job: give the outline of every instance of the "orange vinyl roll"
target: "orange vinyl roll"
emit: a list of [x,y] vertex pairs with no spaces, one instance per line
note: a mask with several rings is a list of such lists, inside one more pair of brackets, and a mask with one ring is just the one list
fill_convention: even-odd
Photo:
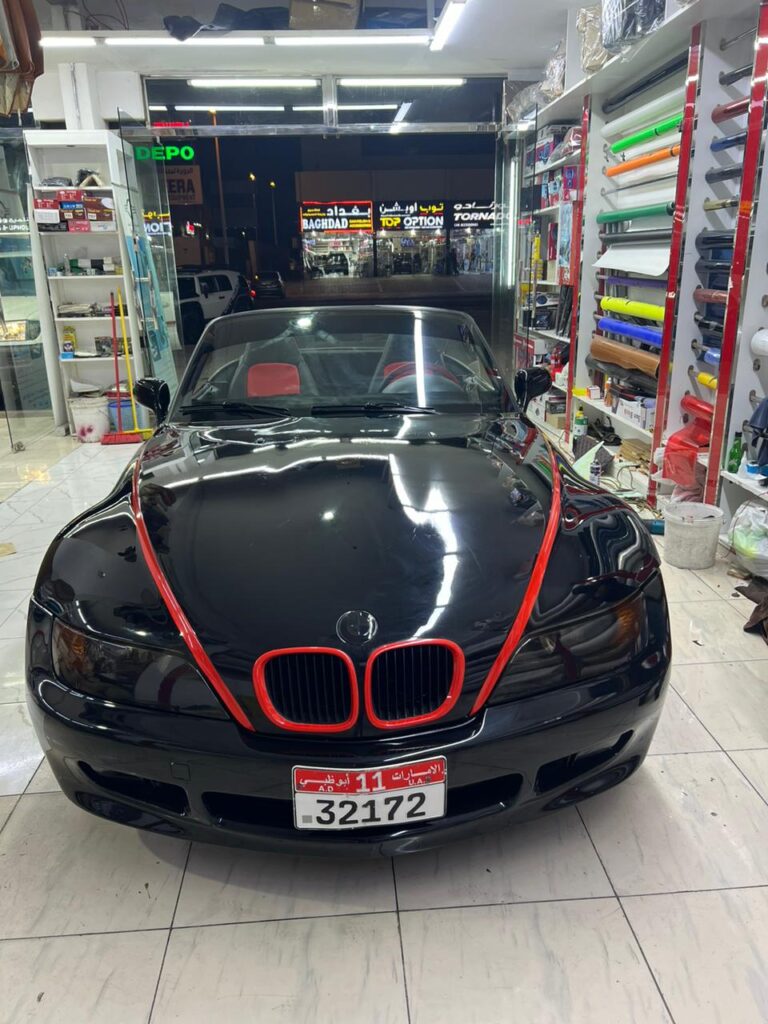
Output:
[[658,354],[644,351],[622,343],[612,341],[594,333],[590,347],[591,355],[596,359],[606,363],[612,363],[626,369],[635,369],[652,376],[658,376],[660,358]]
[[680,145],[674,145],[666,147],[607,168],[605,170],[606,176],[612,177],[656,163],[679,155],[680,149]]

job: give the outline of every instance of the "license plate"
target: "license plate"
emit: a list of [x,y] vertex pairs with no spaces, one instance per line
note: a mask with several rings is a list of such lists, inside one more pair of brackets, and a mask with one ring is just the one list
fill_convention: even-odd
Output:
[[293,769],[294,820],[296,829],[340,830],[415,823],[444,816],[446,807],[446,757],[438,757],[427,760],[358,770],[345,770],[298,766]]

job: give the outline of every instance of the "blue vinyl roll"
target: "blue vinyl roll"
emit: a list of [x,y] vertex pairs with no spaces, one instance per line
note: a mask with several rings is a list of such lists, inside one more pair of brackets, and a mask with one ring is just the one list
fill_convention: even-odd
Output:
[[721,353],[720,349],[712,348],[708,348],[702,353],[702,358],[705,363],[715,366],[719,366],[720,362]]
[[716,152],[738,146],[744,145],[746,141],[747,135],[747,131],[742,131],[732,135],[724,136],[713,140],[710,144],[711,151]]
[[657,347],[661,347],[662,339],[662,330],[638,325],[607,317],[603,317],[598,320],[598,328],[609,333],[622,335]]

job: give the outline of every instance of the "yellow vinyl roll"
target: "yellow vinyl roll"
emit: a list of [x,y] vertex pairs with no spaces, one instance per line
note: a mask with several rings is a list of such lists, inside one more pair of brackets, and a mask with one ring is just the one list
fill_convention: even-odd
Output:
[[717,390],[718,384],[718,378],[710,374],[703,372],[699,372],[696,377],[697,382],[703,386],[711,390]]
[[660,322],[664,321],[665,311],[664,306],[623,298],[606,296],[601,299],[601,307],[604,311],[622,314]]

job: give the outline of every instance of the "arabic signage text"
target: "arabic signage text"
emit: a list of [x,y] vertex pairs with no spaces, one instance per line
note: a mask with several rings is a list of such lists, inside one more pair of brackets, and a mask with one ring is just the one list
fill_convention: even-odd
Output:
[[446,225],[446,205],[442,202],[395,201],[378,203],[377,212],[377,227],[381,230],[401,231],[406,230],[443,230]]
[[364,201],[344,201],[327,203],[303,202],[301,206],[301,228],[303,233],[313,232],[336,233],[353,233],[362,232],[371,233],[373,229],[373,203],[369,200]]
[[457,228],[467,227],[490,228],[495,227],[496,211],[496,202],[479,202],[474,201],[453,203],[452,216],[453,226]]

